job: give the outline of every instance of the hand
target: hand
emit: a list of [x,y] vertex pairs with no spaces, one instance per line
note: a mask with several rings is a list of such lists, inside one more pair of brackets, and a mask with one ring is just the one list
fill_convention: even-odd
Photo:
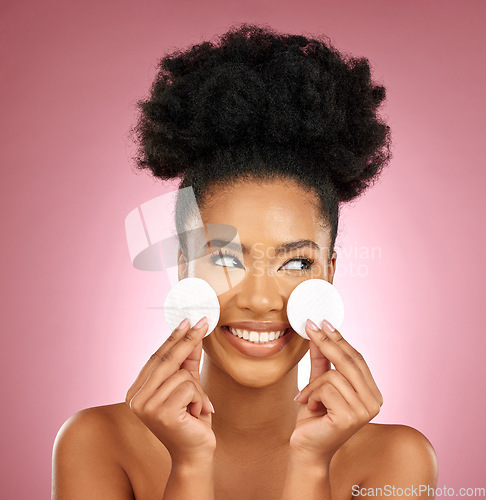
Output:
[[162,345],[150,358],[127,393],[125,401],[137,416],[167,448],[173,460],[189,461],[193,458],[214,453],[216,439],[211,427],[212,421],[211,416],[212,406],[200,383],[199,368],[202,350],[202,340],[208,328],[207,319],[202,326],[198,324],[189,329],[189,321],[182,322],[171,334]]
[[[306,332],[310,339],[311,372],[309,382],[296,399],[301,405],[298,412],[295,429],[290,440],[291,450],[311,460],[323,459],[329,462],[334,454],[344,442],[378,414],[383,403],[383,398],[362,355],[344,339],[338,330],[332,331],[333,326],[324,320],[322,330],[309,320],[306,325]],[[308,325],[314,325],[318,330],[312,330]],[[336,369],[329,368],[331,361]]]

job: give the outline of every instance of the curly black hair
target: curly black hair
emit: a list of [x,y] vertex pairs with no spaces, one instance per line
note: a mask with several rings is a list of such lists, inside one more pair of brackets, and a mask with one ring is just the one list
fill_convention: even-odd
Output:
[[[294,179],[317,194],[320,201],[320,210],[330,227],[331,241],[329,252],[331,257],[336,239],[339,215],[339,204],[356,198],[375,181],[391,157],[390,127],[376,114],[386,95],[385,88],[371,81],[369,59],[349,56],[338,51],[324,35],[312,38],[291,34],[280,34],[267,25],[243,24],[232,27],[216,41],[205,41],[184,51],[177,50],[161,58],[158,63],[158,71],[147,99],[136,101],[140,117],[131,132],[138,144],[135,160],[137,169],[149,169],[155,177],[165,180],[180,177],[180,188],[192,186],[199,206],[203,205],[212,188],[239,180],[277,177]],[[183,217],[178,218],[178,232],[183,233]],[[184,213],[183,206],[175,212]]]

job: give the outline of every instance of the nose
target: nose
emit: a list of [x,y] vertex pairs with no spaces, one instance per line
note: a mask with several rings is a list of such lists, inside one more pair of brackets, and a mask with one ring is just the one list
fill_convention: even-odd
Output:
[[284,298],[279,288],[277,279],[271,276],[266,272],[261,271],[259,272],[248,272],[240,285],[240,289],[236,297],[236,306],[242,309],[248,309],[255,313],[256,316],[262,316],[271,311],[280,311],[284,308],[285,302]]

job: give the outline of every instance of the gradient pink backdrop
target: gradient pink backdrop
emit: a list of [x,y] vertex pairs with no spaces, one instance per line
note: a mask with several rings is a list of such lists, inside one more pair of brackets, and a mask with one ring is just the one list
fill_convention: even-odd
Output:
[[[335,284],[342,293],[348,312],[341,331],[364,355],[386,400],[376,422],[408,424],[422,431],[434,445],[439,459],[439,487],[485,487],[485,390],[484,281],[485,275],[483,219],[485,210],[483,151],[486,109],[484,99],[485,78],[484,55],[486,3],[479,1],[302,1],[299,6],[293,1],[77,1],[42,1],[3,1],[0,8],[1,83],[2,289],[2,464],[2,498],[15,499],[49,498],[52,448],[57,431],[69,416],[86,407],[120,402],[145,361],[168,335],[159,308],[167,288],[161,274],[132,269],[125,240],[124,219],[130,210],[168,189],[144,174],[134,173],[130,159],[133,149],[126,134],[135,117],[135,100],[144,96],[155,74],[155,61],[166,52],[224,32],[233,22],[264,22],[283,32],[328,34],[339,49],[370,59],[376,79],[387,85],[388,101],[383,111],[393,129],[394,158],[379,182],[360,199],[343,210]],[[347,252],[379,246],[381,256],[373,258],[345,256]],[[359,264],[361,275],[351,269]]]

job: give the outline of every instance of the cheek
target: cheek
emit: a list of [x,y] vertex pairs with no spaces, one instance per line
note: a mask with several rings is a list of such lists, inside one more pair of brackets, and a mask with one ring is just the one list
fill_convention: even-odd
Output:
[[303,338],[299,335],[297,334],[295,339],[294,339],[296,346],[296,352],[298,352],[300,356],[301,357],[305,355],[309,348],[309,341]]
[[283,297],[286,304],[294,289],[301,283],[310,279],[327,279],[328,274],[327,272],[327,268],[321,265],[313,265],[308,271],[300,273],[297,272],[293,273],[289,272],[285,273],[283,272],[275,273],[271,276],[275,279],[276,287],[273,289],[282,297]]
[[[215,291],[219,298],[234,288],[244,279],[245,273],[244,269],[234,268],[226,268],[222,266],[218,266],[211,263],[207,257],[195,261],[192,268],[193,270],[191,277],[201,278],[208,282]],[[224,307],[222,303],[220,307]]]
[[306,275],[306,279],[327,279],[328,277],[328,266],[324,265],[319,262],[315,262],[311,268]]

